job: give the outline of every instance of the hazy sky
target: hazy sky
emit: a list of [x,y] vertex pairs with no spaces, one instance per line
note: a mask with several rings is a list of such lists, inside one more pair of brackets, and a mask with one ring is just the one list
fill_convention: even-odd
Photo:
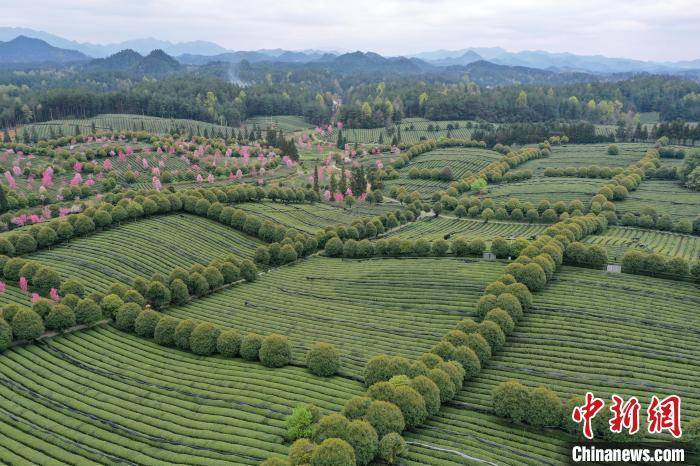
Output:
[[365,50],[394,55],[438,49],[459,49],[474,46],[500,46],[512,51],[531,49],[626,57],[650,60],[676,60],[700,58],[700,0],[586,0],[345,0],[339,1],[263,0],[0,0],[0,25],[26,27],[43,30],[74,40],[99,43],[118,42],[134,38],[151,37],[174,41],[209,40],[231,49],[246,50],[263,48]]

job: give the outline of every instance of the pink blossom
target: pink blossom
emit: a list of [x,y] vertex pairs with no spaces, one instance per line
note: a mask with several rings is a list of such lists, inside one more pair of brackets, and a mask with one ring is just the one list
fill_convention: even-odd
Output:
[[111,170],[112,170],[113,166],[111,160],[107,159],[105,159],[103,163],[103,169],[108,171]]
[[6,286],[5,282],[1,281],[0,282],[0,294],[4,293],[6,290]]
[[27,223],[29,219],[26,213],[18,216],[11,219],[10,222],[18,226],[22,226],[26,224]]
[[159,167],[153,167],[151,171],[152,171],[152,174],[156,176],[160,176],[160,171]]
[[346,196],[353,195],[353,193],[351,189],[351,188],[348,187],[345,193]]
[[4,174],[10,188],[10,189],[14,190],[17,189],[17,185],[12,175],[8,170]]
[[31,302],[34,303],[40,300],[41,298],[39,294],[35,292],[31,294]]
[[326,201],[329,201],[331,198],[331,192],[329,190],[325,190],[323,194],[324,197]]
[[85,183],[86,186],[93,186],[95,184],[95,180],[90,176],[88,179]]
[[231,157],[232,153],[232,149],[228,148],[227,149],[225,153],[226,158],[227,157]]
[[147,169],[149,166],[149,165],[148,161],[144,158],[142,160],[142,165],[143,169]]
[[196,182],[199,183],[203,182],[203,178],[201,174],[198,174],[196,178]]
[[339,192],[335,192],[337,193],[334,193],[334,200],[337,202],[342,202],[344,198],[343,194]]
[[229,174],[228,179],[230,180],[234,180],[235,178],[234,174],[232,173],[234,172],[229,172]]
[[82,163],[78,162],[74,162],[76,163],[73,165],[74,170],[77,172],[81,172],[83,167]]
[[131,146],[127,146],[126,149],[126,155],[132,155],[133,153],[133,148]]
[[242,173],[241,169],[238,169],[236,173],[236,178],[239,179],[243,177],[243,173]]
[[22,171],[20,167],[16,165],[15,164],[12,168],[12,171],[15,176],[20,176],[22,173]]
[[162,154],[163,152],[160,146],[159,148],[158,146],[157,150],[157,154]]
[[213,183],[215,180],[214,174],[210,173],[207,178],[207,179],[209,183]]
[[119,149],[118,156],[119,160],[123,162],[124,161],[126,160],[126,154],[125,154],[120,150]]
[[153,176],[152,181],[153,187],[158,191],[160,191],[162,187],[162,185],[160,181],[157,176]]
[[54,302],[58,302],[60,301],[60,297],[57,289],[55,288],[51,288],[49,294],[50,299],[54,301]]
[[378,169],[383,169],[384,166],[381,160],[377,160],[376,163],[377,170]]
[[338,129],[342,129],[344,125],[343,124],[341,121],[338,121],[336,124],[336,125]]
[[22,275],[19,279],[19,285],[20,289],[24,292],[27,292],[28,290],[28,279],[23,276]]
[[75,173],[74,177],[71,180],[69,184],[71,185],[69,186],[79,186],[82,182],[82,178],[80,174],[81,173]]
[[367,194],[368,193],[362,193],[359,197],[359,199],[358,197],[359,202],[364,202],[366,200]]

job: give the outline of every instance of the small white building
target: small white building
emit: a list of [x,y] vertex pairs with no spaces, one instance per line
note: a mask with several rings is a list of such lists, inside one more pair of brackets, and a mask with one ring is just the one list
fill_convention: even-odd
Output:
[[494,253],[488,252],[484,252],[483,255],[483,259],[490,260],[496,260],[496,256]]
[[608,264],[606,270],[610,273],[621,273],[621,265],[615,264]]

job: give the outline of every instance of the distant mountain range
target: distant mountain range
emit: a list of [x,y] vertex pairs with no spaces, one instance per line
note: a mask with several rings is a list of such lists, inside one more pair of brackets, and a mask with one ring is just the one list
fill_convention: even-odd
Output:
[[88,61],[91,58],[77,51],[64,49],[52,46],[41,40],[20,35],[12,40],[5,42],[0,42],[0,64],[45,63],[55,63],[62,64]]
[[464,64],[465,60],[473,59],[475,55],[493,63],[510,66],[522,66],[541,69],[554,69],[562,71],[578,71],[600,73],[644,72],[659,73],[666,73],[692,69],[700,69],[700,59],[690,61],[670,62],[653,62],[622,58],[612,58],[599,55],[586,56],[567,53],[554,53],[543,51],[532,51],[510,52],[498,47],[493,48],[474,48],[451,51],[443,50],[412,55],[412,57],[419,58],[440,66],[447,66],[457,64]]
[[[138,69],[167,72],[177,71],[173,57],[181,64],[188,66],[201,66],[216,62],[234,64],[244,61],[251,63],[323,64],[339,68],[343,67],[346,72],[375,70],[379,68],[408,73],[434,72],[439,74],[441,68],[468,67],[476,62],[481,65],[471,67],[473,72],[499,71],[499,80],[504,74],[516,81],[521,74],[554,82],[582,78],[587,74],[606,75],[643,72],[673,74],[697,79],[700,74],[700,59],[676,62],[655,62],[616,58],[536,51],[509,52],[499,47],[479,47],[456,50],[438,50],[397,57],[385,57],[372,52],[339,53],[316,50],[292,51],[281,49],[264,49],[252,51],[230,51],[212,42],[200,41],[176,43],[151,38],[137,39],[119,43],[102,45],[71,41],[49,33],[25,28],[0,27],[0,48],[0,66],[45,63],[67,64],[88,61],[92,58],[98,58],[89,68],[100,69],[114,65],[121,69],[116,63],[130,63]],[[523,68],[545,71],[553,74],[524,72]],[[505,68],[495,68],[487,64],[519,68],[506,72]],[[153,50],[162,50],[162,56],[150,57]],[[100,62],[99,59],[113,58],[116,54],[114,61]],[[133,65],[137,60],[145,60],[145,64]]]
[[213,55],[228,52],[226,49],[212,42],[199,41],[176,43],[150,38],[136,39],[118,43],[104,44],[81,43],[76,41],[72,41],[49,33],[26,28],[0,27],[0,41],[6,41],[20,35],[40,39],[55,47],[78,51],[93,58],[101,58],[109,56],[126,49],[131,49],[143,55],[147,54],[154,50],[160,49],[170,55],[192,54]]
[[85,65],[86,71],[113,72],[119,72],[131,75],[144,76],[162,76],[175,73],[182,71],[183,67],[178,61],[161,50],[155,50],[144,56],[133,50],[127,49],[105,58],[94,59]]

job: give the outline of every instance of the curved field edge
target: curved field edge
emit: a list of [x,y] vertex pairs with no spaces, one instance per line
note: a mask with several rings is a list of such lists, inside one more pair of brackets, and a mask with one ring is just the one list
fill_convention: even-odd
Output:
[[472,315],[474,307],[486,284],[496,278],[504,266],[498,262],[427,258],[351,260],[333,259],[315,256],[294,265],[278,268],[264,274],[255,282],[241,285],[166,311],[175,317],[205,320],[222,326],[235,328],[242,332],[252,331],[262,334],[277,332],[288,336],[294,348],[293,362],[303,363],[303,356],[312,343],[319,341],[333,343],[341,352],[343,365],[342,373],[359,377],[367,360],[376,354],[385,353],[414,357],[428,350],[463,317]]
[[43,345],[35,345],[9,350],[0,360],[0,381],[2,385],[0,409],[5,451],[0,452],[0,459],[11,464],[25,460],[41,464],[61,463],[66,464],[206,464],[219,463],[256,464],[271,453],[286,454],[284,419],[296,404],[313,402],[327,412],[337,411],[345,400],[362,391],[360,383],[336,377],[327,379],[316,377],[301,368],[268,369],[258,364],[217,357],[199,357],[169,348],[106,327],[55,338]]

